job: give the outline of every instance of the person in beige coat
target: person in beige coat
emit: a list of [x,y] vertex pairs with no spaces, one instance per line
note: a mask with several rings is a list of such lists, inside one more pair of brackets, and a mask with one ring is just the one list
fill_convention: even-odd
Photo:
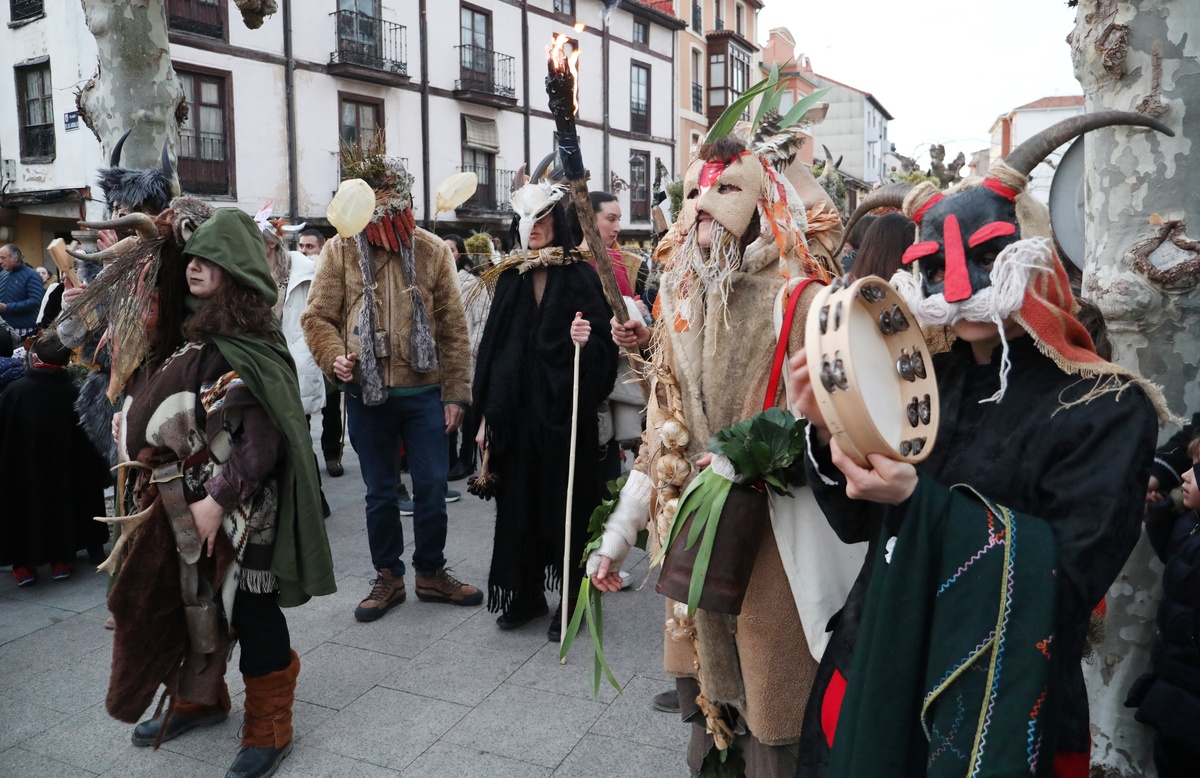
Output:
[[470,351],[466,318],[451,255],[441,238],[414,225],[410,201],[405,190],[402,197],[392,194],[388,206],[402,200],[404,207],[378,215],[363,232],[349,238],[335,237],[325,243],[301,321],[309,348],[322,371],[345,388],[349,438],[359,456],[366,489],[366,521],[373,565],[377,572],[370,593],[354,612],[359,621],[373,621],[405,600],[404,565],[400,558],[404,545],[396,480],[396,462],[399,440],[404,440],[413,485],[415,546],[412,557],[418,599],[461,605],[481,604],[483,592],[457,580],[445,570],[447,462],[447,437],[460,426],[465,406],[471,402]]

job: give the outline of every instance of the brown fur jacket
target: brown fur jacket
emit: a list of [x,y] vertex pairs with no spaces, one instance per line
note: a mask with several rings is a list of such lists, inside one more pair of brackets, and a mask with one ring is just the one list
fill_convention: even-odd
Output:
[[[372,246],[379,328],[386,329],[391,356],[381,359],[386,387],[405,387],[441,384],[442,401],[468,405],[471,401],[471,358],[467,324],[453,260],[442,239],[419,227],[414,233],[414,257],[416,278],[429,312],[430,328],[437,354],[437,367],[430,373],[417,373],[409,367],[410,333],[413,311],[411,296],[404,283],[399,254]],[[355,241],[336,237],[325,243],[301,321],[307,345],[321,370],[334,381],[333,364],[336,356],[359,352],[360,340],[357,325],[362,299],[362,278]]]

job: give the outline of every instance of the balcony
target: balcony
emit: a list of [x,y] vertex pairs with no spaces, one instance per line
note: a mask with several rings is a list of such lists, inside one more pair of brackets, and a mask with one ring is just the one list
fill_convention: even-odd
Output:
[[509,193],[515,172],[511,170],[499,170],[480,165],[459,166],[459,171],[475,173],[478,179],[478,186],[474,195],[457,209],[458,213],[471,216],[503,215],[511,212]]
[[692,83],[692,111],[696,113],[704,113],[704,92],[702,84],[698,83]]
[[461,45],[454,48],[459,50],[460,68],[460,78],[456,81],[454,97],[491,105],[515,105],[515,62],[513,57],[476,45]]
[[691,26],[694,31],[703,34],[702,8],[701,4],[698,2],[692,2],[692,15]]
[[396,85],[408,82],[406,55],[406,28],[402,25],[348,10],[341,10],[332,14],[336,17],[337,47],[330,55],[330,74],[386,85]]
[[167,5],[168,26],[169,30],[197,36],[222,40],[225,34],[225,9],[223,5],[201,0],[168,0]]
[[714,30],[724,30],[725,26],[723,18],[716,15],[714,25]]
[[56,144],[55,129],[53,124],[41,124],[37,125],[28,125],[21,128],[21,154],[22,162],[28,164],[46,163],[53,161],[56,155]]
[[43,0],[10,0],[10,18],[11,22],[31,21],[44,15]]
[[643,102],[631,102],[630,131],[635,134],[650,135],[650,122],[649,107],[647,103]]

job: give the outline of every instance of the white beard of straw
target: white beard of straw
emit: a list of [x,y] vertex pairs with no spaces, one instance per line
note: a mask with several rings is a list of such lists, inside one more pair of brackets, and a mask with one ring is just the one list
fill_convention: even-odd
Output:
[[685,305],[685,315],[692,321],[697,321],[703,313],[703,308],[708,292],[715,289],[718,293],[718,312],[724,325],[729,325],[726,317],[729,291],[733,274],[740,267],[741,259],[740,241],[714,219],[710,224],[710,245],[706,250],[698,244],[699,221],[686,236],[681,251],[681,265],[683,282],[681,300]]
[[1033,237],[1010,244],[996,258],[990,275],[992,284],[963,301],[952,303],[946,301],[943,292],[924,297],[918,272],[905,269],[897,272],[890,281],[891,286],[900,294],[922,328],[950,326],[960,321],[995,323],[1001,338],[1000,387],[995,394],[980,402],[1000,402],[1006,393],[1010,368],[1008,341],[1004,334],[1004,321],[1022,308],[1030,277],[1034,271],[1043,272],[1051,270],[1054,262],[1052,243],[1049,237]]

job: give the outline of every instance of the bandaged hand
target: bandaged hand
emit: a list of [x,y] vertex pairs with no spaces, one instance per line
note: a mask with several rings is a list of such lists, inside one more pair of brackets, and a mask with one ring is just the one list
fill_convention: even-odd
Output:
[[[620,587],[619,569],[636,541],[638,532],[647,527],[652,484],[648,476],[636,469],[630,473],[620,493],[617,503],[606,522],[599,548],[588,557],[586,571],[594,584],[603,591],[617,591]],[[615,580],[618,589],[608,588]]]

